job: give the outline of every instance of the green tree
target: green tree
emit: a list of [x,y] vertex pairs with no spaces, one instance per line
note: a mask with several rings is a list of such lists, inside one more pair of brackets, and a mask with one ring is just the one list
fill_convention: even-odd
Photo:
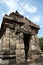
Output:
[[41,50],[43,51],[43,37],[41,37],[40,39],[39,37],[39,42]]

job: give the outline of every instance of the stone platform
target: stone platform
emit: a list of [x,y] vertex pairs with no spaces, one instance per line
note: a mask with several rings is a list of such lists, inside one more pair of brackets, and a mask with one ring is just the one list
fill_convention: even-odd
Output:
[[25,62],[20,63],[16,63],[14,60],[15,59],[9,60],[11,61],[7,60],[1,60],[0,58],[0,65],[43,65],[43,56],[41,56],[40,59],[38,59],[35,61],[30,60]]

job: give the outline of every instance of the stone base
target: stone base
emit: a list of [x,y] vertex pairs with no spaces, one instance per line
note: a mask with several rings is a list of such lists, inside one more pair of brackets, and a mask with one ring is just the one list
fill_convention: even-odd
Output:
[[38,51],[34,50],[31,50],[28,54],[28,58],[29,58],[34,61],[40,58],[41,55],[36,52]]
[[32,55],[31,57],[33,61],[40,59],[40,55]]

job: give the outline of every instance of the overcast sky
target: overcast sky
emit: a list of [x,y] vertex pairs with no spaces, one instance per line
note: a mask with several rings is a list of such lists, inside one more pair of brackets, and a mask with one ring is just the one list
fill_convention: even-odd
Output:
[[0,0],[0,27],[1,25],[4,14],[8,14],[12,12],[15,12],[17,9],[19,13],[23,15],[29,19],[33,22],[39,25],[40,26],[40,30],[39,31],[38,36],[41,37],[43,36],[43,0]]

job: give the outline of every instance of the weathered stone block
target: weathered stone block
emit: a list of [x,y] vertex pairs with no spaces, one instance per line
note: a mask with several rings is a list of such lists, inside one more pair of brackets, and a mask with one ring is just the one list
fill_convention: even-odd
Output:
[[19,49],[20,47],[19,43],[16,44],[16,49]]
[[16,63],[16,58],[15,59],[11,59],[10,58],[9,63],[12,64]]
[[16,49],[16,56],[20,56],[20,49]]
[[31,55],[32,60],[38,60],[40,57],[40,55]]
[[19,44],[21,49],[24,49],[24,43],[20,43],[22,44]]
[[24,62],[25,62],[25,52],[23,48],[23,50],[19,49],[20,50],[16,50],[16,59],[17,63]]

